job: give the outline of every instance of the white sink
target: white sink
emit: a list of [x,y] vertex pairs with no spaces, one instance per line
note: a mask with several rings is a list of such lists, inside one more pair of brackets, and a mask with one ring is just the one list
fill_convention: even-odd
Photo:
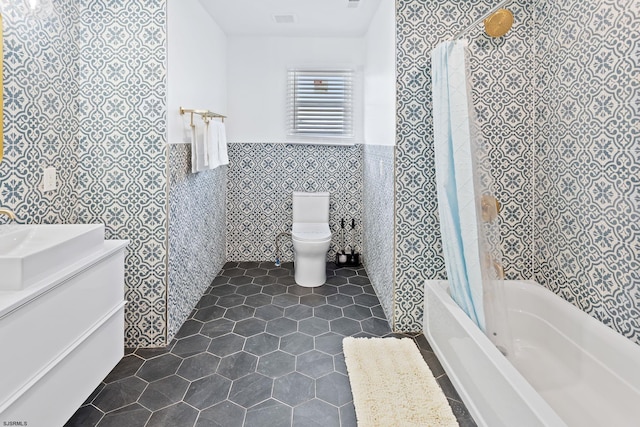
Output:
[[104,224],[56,224],[52,225],[0,225],[0,291],[14,291],[26,288],[42,280],[51,274],[64,268],[90,255],[103,247],[104,239]]

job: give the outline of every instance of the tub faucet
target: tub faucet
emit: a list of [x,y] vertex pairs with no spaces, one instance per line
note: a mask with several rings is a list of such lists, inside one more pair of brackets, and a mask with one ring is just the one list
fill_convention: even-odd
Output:
[[15,215],[11,210],[5,209],[0,209],[0,215],[4,215],[8,217],[9,217],[10,220],[16,220],[16,216]]

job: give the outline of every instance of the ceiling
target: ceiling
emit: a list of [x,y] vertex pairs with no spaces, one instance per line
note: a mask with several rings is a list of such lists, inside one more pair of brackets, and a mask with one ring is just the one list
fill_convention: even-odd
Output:
[[[355,37],[364,35],[381,1],[394,1],[392,0],[361,0],[357,1],[341,0],[199,0],[203,7],[227,35],[247,35],[282,36]],[[294,23],[276,23],[274,15],[285,15],[283,19],[287,20],[286,15],[294,15]],[[357,4],[357,7],[348,7],[349,3]]]

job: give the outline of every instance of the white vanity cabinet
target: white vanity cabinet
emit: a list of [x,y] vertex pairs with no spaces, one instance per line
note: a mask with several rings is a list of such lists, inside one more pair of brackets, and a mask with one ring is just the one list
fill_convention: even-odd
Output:
[[0,292],[0,425],[27,425],[31,427],[62,427],[124,355],[124,254],[127,241],[105,241],[102,249],[53,274],[45,280],[24,290]]

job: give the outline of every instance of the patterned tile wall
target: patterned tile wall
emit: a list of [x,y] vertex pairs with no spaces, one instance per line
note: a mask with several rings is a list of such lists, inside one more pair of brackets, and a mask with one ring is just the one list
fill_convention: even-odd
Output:
[[[58,1],[50,14],[43,19],[28,18],[24,11],[16,7],[17,2],[3,2],[4,43],[4,158],[0,164],[0,206],[7,207],[15,212],[20,223],[59,223],[70,221],[76,197],[75,186],[76,154],[78,121],[75,114],[78,89],[73,65],[78,54],[74,39],[75,8],[68,2]],[[55,191],[44,193],[41,188],[43,168],[52,166],[57,169],[58,187]],[[0,216],[0,224],[7,220]]]
[[387,318],[392,320],[394,292],[394,221],[395,215],[394,192],[394,146],[364,145],[363,150],[364,177],[363,188],[363,252],[367,255],[363,259],[370,280],[375,289]]
[[[405,331],[421,330],[422,326],[423,287],[425,279],[441,279],[446,277],[441,249],[436,197],[432,118],[430,52],[437,43],[450,37],[467,26],[494,5],[494,1],[472,0],[461,2],[438,0],[398,0],[396,4],[397,35],[397,136],[395,193],[396,197],[396,247],[394,329]],[[473,96],[481,125],[490,146],[490,160],[498,195],[503,203],[502,225],[507,275],[511,278],[530,278],[532,274],[531,255],[532,216],[530,200],[532,173],[531,130],[533,113],[531,80],[532,58],[531,28],[532,22],[532,1],[513,1],[509,7],[514,13],[516,22],[508,37],[493,42],[476,28],[469,32],[471,56],[470,65],[473,69]]]
[[78,75],[78,171],[74,185],[77,196],[75,212],[78,222],[104,222],[108,239],[130,239],[126,259],[126,346],[165,346],[167,333],[166,316],[167,211],[166,82],[166,6],[164,0],[112,0],[108,1],[75,0],[78,16],[75,32],[79,51],[75,65]]
[[191,173],[191,144],[172,144],[168,146],[169,152],[169,201],[168,272],[168,343],[186,320],[206,289],[224,265],[226,258],[226,224],[227,166],[195,174]]
[[536,3],[535,39],[537,43],[536,81],[535,226],[535,280],[640,345],[640,79],[640,1],[569,0],[564,2],[540,0]]
[[[352,233],[356,248],[360,251],[362,247],[362,146],[334,146],[270,143],[231,143],[229,147],[229,164],[227,222],[227,260],[235,261],[275,260],[275,236],[281,232],[291,230],[292,218],[292,191],[320,192],[325,191],[331,192],[330,213],[330,225],[333,237],[327,260],[335,259],[335,254],[340,244],[340,218],[350,222],[353,217],[356,221],[356,230]],[[293,261],[293,250],[290,238],[283,237],[280,241],[283,261]]]

